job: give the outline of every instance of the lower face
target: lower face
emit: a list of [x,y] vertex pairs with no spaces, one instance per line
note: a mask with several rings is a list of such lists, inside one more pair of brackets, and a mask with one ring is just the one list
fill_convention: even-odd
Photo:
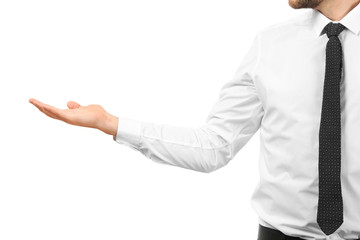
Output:
[[292,8],[296,9],[307,8],[315,8],[324,0],[289,0],[289,4]]

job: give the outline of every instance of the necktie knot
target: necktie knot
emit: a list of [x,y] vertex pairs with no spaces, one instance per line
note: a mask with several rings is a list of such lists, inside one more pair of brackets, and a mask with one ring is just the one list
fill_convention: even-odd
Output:
[[329,22],[324,28],[322,33],[326,33],[328,37],[329,38],[333,36],[335,36],[337,37],[346,27],[340,23],[337,23]]

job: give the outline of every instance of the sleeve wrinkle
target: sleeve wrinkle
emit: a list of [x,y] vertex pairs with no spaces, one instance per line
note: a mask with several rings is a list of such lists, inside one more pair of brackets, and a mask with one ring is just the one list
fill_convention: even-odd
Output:
[[[197,140],[198,145],[194,145],[189,143],[183,142],[175,142],[170,140],[163,137],[157,137],[146,135],[142,135],[141,138],[141,142],[143,142],[142,138],[153,139],[151,140],[156,140],[170,144],[179,145],[184,147],[197,148],[210,150],[215,149],[221,149],[226,147],[231,144],[230,143],[226,141],[225,140],[225,139],[213,131],[209,129],[202,127],[200,127],[193,130],[195,136]],[[204,130],[205,135],[202,135],[207,137],[205,139],[209,141],[210,145],[211,146],[204,146],[203,144],[203,140],[204,138],[199,137],[199,133],[196,132],[199,130]],[[218,138],[219,139],[218,143],[210,140],[211,139],[208,134],[210,134]]]

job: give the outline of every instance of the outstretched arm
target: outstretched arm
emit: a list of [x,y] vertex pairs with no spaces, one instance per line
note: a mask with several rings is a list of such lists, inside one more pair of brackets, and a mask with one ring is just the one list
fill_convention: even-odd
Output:
[[257,94],[254,78],[259,57],[259,35],[257,35],[241,64],[232,79],[224,84],[220,92],[219,97],[213,106],[204,124],[198,127],[190,128],[147,122],[121,117],[117,117],[105,111],[103,107],[94,104],[86,106],[81,106],[75,102],[68,102],[69,109],[59,109],[34,99],[29,100],[41,111],[50,117],[75,125],[96,128],[108,134],[113,135],[113,140],[119,143],[130,147],[140,152],[153,161],[202,172],[212,172],[226,165],[249,140],[259,128],[264,111],[260,100]]

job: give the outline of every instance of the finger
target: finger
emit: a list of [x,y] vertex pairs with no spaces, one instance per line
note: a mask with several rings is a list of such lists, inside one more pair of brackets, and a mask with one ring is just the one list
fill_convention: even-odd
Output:
[[65,111],[52,106],[41,102],[41,101],[34,99],[32,99],[28,100],[42,112],[48,116],[56,119],[66,121],[68,116],[65,113]]
[[79,103],[72,101],[68,101],[67,105],[69,109],[75,109],[80,107],[81,105]]
[[50,117],[55,119],[62,120],[62,119],[57,116],[58,115],[53,114],[42,107],[38,107],[40,108],[38,109],[46,115]]
[[31,103],[41,111],[43,111],[43,103],[38,100],[32,98],[30,99],[29,100],[30,104]]
[[43,103],[38,100],[33,98],[30,98],[29,101],[31,103],[37,107]]
[[52,114],[60,117],[61,115],[62,117],[62,111],[64,111],[55,107],[41,102],[41,101],[35,99],[31,101],[33,102],[32,103],[41,110]]
[[43,104],[42,107],[44,111],[55,116],[64,121],[68,121],[70,118],[69,112],[68,112],[65,110],[57,108],[53,106],[47,104]]
[[30,104],[31,103],[38,108],[40,108],[40,107],[44,108],[47,104],[44,103],[38,100],[32,98],[32,99],[29,100]]
[[48,116],[53,118],[61,120],[58,118],[59,117],[47,111],[46,110],[43,106],[43,105],[44,104],[39,101],[34,99],[30,99],[29,102],[30,102],[42,112]]

